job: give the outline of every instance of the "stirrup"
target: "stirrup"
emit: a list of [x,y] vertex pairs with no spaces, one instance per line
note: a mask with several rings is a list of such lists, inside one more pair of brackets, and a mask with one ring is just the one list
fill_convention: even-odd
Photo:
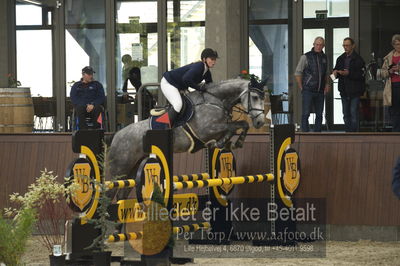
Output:
[[167,108],[153,108],[155,109],[151,109],[150,114],[153,116],[159,116],[165,114],[167,110],[165,109]]
[[179,112],[176,112],[173,107],[172,107],[168,109],[168,118],[169,120],[170,128],[173,128],[179,114]]

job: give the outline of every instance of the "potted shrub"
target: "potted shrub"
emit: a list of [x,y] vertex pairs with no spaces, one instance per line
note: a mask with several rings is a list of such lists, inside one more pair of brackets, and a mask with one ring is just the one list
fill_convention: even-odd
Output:
[[[64,247],[64,227],[65,221],[69,219],[72,213],[67,204],[66,196],[68,191],[75,189],[74,185],[70,186],[67,188],[61,183],[57,181],[57,176],[54,176],[52,171],[48,171],[45,169],[38,178],[36,178],[35,182],[29,186],[27,191],[23,196],[18,193],[11,194],[10,201],[16,204],[19,208],[19,210],[10,208],[6,210],[8,214],[15,214],[19,215],[20,210],[35,210],[35,216],[37,220],[36,229],[39,234],[39,239],[41,243],[48,251],[51,265],[64,265],[65,256],[62,252],[62,247]],[[54,250],[56,254],[52,254]]]

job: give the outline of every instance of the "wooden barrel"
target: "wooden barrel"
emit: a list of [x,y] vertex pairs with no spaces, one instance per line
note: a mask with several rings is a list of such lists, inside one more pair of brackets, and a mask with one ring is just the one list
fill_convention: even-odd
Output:
[[18,87],[20,88],[0,88],[0,133],[19,133],[32,132],[33,128],[33,117],[34,113],[33,104],[30,91],[30,88],[24,87],[25,88]]

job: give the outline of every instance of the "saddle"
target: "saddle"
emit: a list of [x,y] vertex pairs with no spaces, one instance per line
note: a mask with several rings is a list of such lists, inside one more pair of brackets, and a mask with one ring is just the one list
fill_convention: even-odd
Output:
[[[161,130],[166,129],[170,129],[170,121],[168,116],[168,112],[169,108],[173,108],[170,104],[165,107],[157,108],[151,110],[150,113],[151,116],[149,120],[151,129]],[[183,106],[181,111],[175,121],[173,128],[179,127],[185,125],[193,117],[194,111],[194,105],[191,99],[184,95],[182,97]]]

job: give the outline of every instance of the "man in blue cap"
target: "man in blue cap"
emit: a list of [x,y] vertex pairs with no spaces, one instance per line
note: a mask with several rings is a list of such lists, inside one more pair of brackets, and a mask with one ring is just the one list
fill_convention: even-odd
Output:
[[77,82],[72,86],[70,94],[71,100],[75,110],[79,123],[79,129],[87,129],[88,125],[84,122],[88,116],[92,118],[96,128],[100,126],[98,122],[98,118],[103,109],[102,103],[103,104],[105,100],[105,96],[104,89],[101,83],[93,79],[93,75],[95,72],[92,67],[87,66],[82,69],[82,76],[81,80]]

